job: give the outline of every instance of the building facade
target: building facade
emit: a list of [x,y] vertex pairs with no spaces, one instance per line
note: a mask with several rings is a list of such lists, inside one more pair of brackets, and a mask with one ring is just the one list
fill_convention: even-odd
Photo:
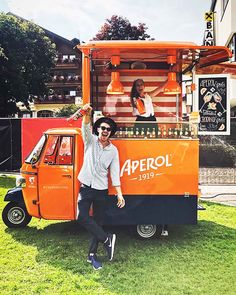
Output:
[[232,53],[232,57],[229,63],[225,64],[221,69],[222,73],[230,74],[230,86],[229,84],[230,92],[230,96],[231,116],[236,118],[236,18],[235,14],[236,8],[236,0],[212,0],[210,11],[214,13],[214,41],[215,45],[222,46],[226,46],[230,49]]
[[75,50],[75,45],[79,44],[79,39],[74,39],[70,41],[47,30],[45,30],[47,36],[56,44],[57,56],[56,63],[55,67],[51,69],[51,78],[47,85],[49,89],[49,95],[45,97],[39,97],[34,100],[34,104],[32,107],[32,117],[53,117],[63,106],[71,104],[81,104],[81,92],[82,88],[81,69],[81,54],[76,48]]
[[[57,54],[55,67],[51,69],[51,74],[50,81],[48,81],[47,85],[49,92],[48,96],[35,97],[33,103],[29,103],[29,110],[20,102],[16,104],[20,110],[19,117],[54,117],[58,111],[67,105],[74,104],[82,105],[81,94],[82,89],[81,66],[81,53],[75,46],[79,44],[80,40],[75,38],[71,40],[69,40],[54,33],[46,29],[42,28],[45,32],[46,36],[56,45]],[[7,13],[23,20],[28,21],[12,13]]]

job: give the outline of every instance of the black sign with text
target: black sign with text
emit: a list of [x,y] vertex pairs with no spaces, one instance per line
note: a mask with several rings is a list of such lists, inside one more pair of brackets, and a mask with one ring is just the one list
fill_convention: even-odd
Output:
[[204,77],[199,78],[199,86],[198,91],[199,89],[198,97],[199,101],[198,103],[199,107],[200,121],[199,131],[214,132],[218,132],[217,133],[221,132],[223,133],[227,131],[227,112],[230,110],[227,110],[227,77],[208,77],[202,78]]

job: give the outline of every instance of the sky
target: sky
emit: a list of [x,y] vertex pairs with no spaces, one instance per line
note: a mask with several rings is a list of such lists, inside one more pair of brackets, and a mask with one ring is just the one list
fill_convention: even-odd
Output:
[[130,21],[131,25],[138,25],[138,23],[145,23],[148,28],[147,33],[153,38],[158,41],[183,41],[194,42],[201,46],[206,25],[204,18],[204,14],[210,10],[212,0],[114,0],[0,0],[0,11],[5,13],[9,11],[35,23],[48,30],[70,40],[76,38],[86,42],[93,38],[107,19],[114,15],[125,17]]

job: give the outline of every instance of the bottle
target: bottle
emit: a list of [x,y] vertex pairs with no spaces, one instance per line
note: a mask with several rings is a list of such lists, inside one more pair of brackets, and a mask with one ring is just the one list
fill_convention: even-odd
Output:
[[143,127],[141,130],[141,138],[144,138],[145,136],[145,132]]
[[149,128],[147,128],[146,137],[149,138],[151,137],[151,133]]
[[77,119],[83,117],[86,113],[86,111],[81,108],[79,108],[75,113],[68,118],[67,117],[67,121],[70,125],[73,121],[79,120]]
[[130,137],[133,138],[134,136],[134,128],[132,127],[130,131]]
[[170,127],[168,130],[168,137],[170,137],[171,139],[172,135],[172,131]]
[[163,138],[163,126],[159,126],[158,129],[158,136],[159,138]]
[[131,133],[131,129],[129,127],[128,130],[128,138],[131,138],[132,137]]
[[121,126],[119,132],[119,137],[122,138],[123,136],[123,131]]
[[120,128],[119,128],[116,133],[116,137],[119,138],[120,138]]
[[156,137],[156,132],[154,127],[152,130],[151,137],[154,138]]
[[164,124],[163,131],[163,138],[166,138],[167,136],[166,126]]
[[134,135],[136,138],[139,138],[139,129],[137,128],[135,128]]
[[174,130],[174,138],[178,138],[178,129],[176,127]]
[[139,114],[141,115],[146,113],[145,106],[143,100],[141,98],[137,98],[136,100],[136,104]]
[[125,131],[125,138],[128,138],[128,128],[126,126]]
[[194,130],[192,125],[191,128],[191,132],[190,132],[192,139],[194,136]]
[[184,136],[188,136],[187,137],[189,136],[189,131],[187,126],[184,132]]

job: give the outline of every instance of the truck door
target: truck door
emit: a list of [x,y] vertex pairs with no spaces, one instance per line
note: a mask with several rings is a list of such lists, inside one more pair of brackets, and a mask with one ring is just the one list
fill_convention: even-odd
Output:
[[73,172],[74,148],[74,137],[66,135],[49,135],[43,155],[41,162],[39,166],[38,175],[39,199],[40,213],[42,218],[49,219],[59,219],[57,220],[73,219],[74,215],[74,203],[73,188],[74,176]]

